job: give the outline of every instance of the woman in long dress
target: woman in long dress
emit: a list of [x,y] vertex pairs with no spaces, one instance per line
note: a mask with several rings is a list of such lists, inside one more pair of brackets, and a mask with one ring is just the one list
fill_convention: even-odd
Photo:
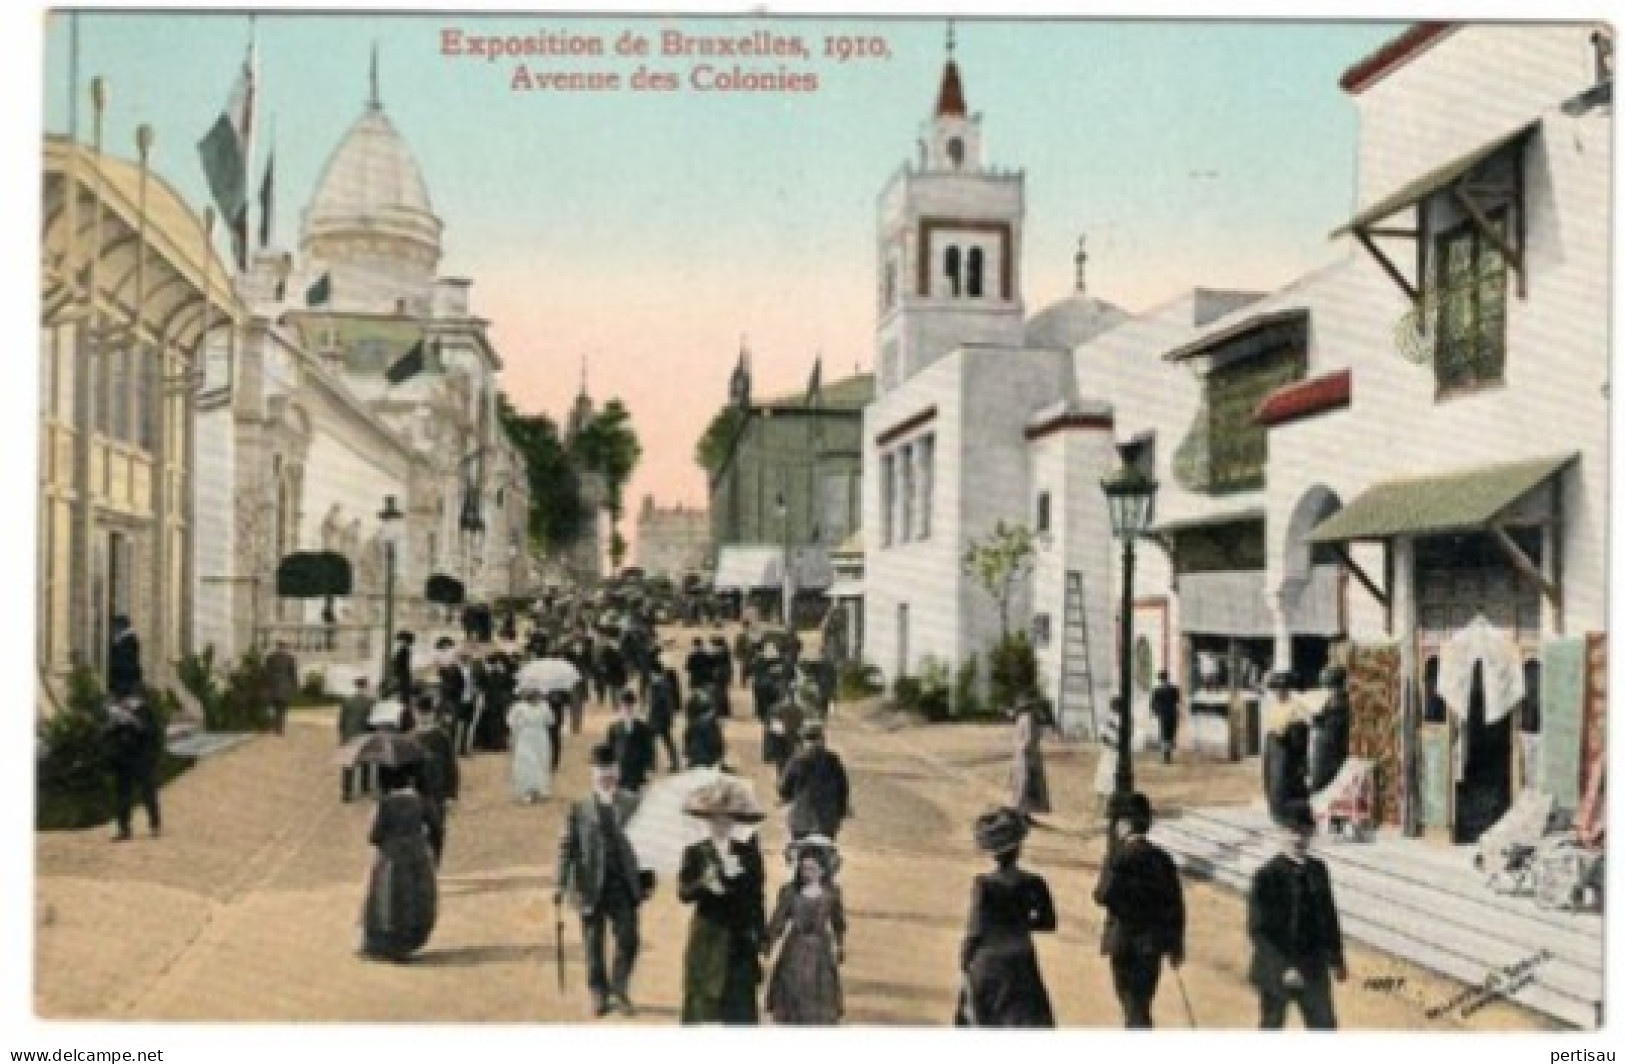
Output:
[[757,987],[761,979],[759,951],[765,936],[763,859],[755,842],[740,842],[731,836],[736,823],[757,823],[765,816],[740,786],[725,778],[694,792],[683,812],[707,821],[710,836],[684,849],[678,874],[677,891],[680,901],[694,906],[684,957],[682,1024],[758,1024]]
[[1027,830],[1025,817],[1018,810],[1003,808],[982,815],[975,825],[976,845],[994,857],[995,871],[976,877],[961,955],[964,980],[956,1024],[968,1026],[1049,1028],[1056,1026],[1050,1001],[1038,964],[1032,933],[1055,931],[1057,914],[1045,879],[1018,867],[1020,848]]
[[550,796],[552,757],[550,728],[553,723],[553,713],[539,688],[526,687],[509,710],[507,722],[510,730],[512,753],[512,789],[515,799],[532,804]]
[[776,1024],[835,1026],[845,1012],[838,968],[844,962],[845,914],[841,891],[832,881],[837,859],[832,841],[818,836],[810,836],[792,845],[790,854],[794,869],[792,880],[781,888],[763,947],[764,958],[777,942],[780,950],[770,978],[765,1003]]
[[434,856],[429,842],[438,832],[436,807],[423,799],[414,787],[413,774],[409,769],[385,767],[379,771],[382,795],[368,840],[377,850],[363,911],[362,955],[402,962],[428,942],[437,918],[437,887]]
[[1025,816],[1051,813],[1051,807],[1041,747],[1040,703],[1033,699],[1026,699],[1016,704],[1014,711],[1014,756],[1010,776],[1011,797],[1009,804]]

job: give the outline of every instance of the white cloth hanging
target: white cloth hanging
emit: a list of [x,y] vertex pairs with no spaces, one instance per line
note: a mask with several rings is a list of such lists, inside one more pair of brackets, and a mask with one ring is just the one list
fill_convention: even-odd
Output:
[[1481,666],[1485,724],[1494,724],[1505,718],[1526,697],[1521,657],[1516,642],[1505,632],[1496,628],[1480,615],[1452,637],[1440,652],[1437,686],[1438,696],[1465,722],[1469,712],[1473,666]]

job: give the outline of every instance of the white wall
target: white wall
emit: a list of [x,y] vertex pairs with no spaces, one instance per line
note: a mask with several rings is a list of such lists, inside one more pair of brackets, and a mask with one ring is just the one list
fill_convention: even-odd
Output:
[[193,613],[193,646],[200,651],[211,644],[216,648],[216,661],[234,657],[237,651],[232,630],[237,586],[221,578],[237,575],[236,515],[234,470],[236,461],[234,419],[230,406],[196,414],[193,553],[194,558]]

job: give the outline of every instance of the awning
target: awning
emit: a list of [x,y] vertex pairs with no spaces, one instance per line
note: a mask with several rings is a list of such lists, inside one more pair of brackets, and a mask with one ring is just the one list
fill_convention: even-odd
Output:
[[1329,236],[1334,239],[1375,225],[1449,186],[1497,153],[1520,142],[1530,135],[1540,123],[1537,119],[1409,182],[1393,193],[1367,208]]
[[1180,627],[1185,633],[1245,638],[1267,638],[1275,635],[1275,623],[1265,595],[1266,574],[1262,569],[1183,574],[1179,579],[1178,592]]
[[779,588],[783,581],[783,548],[770,546],[723,546],[720,550],[713,585],[718,590],[751,590],[759,588]]
[[1256,506],[1206,514],[1168,519],[1154,526],[1153,533],[1164,535],[1247,522],[1262,521],[1266,520],[1266,509],[1260,506]]
[[1565,469],[1579,457],[1578,451],[1556,457],[1470,469],[1452,473],[1379,483],[1365,491],[1349,505],[1320,524],[1307,536],[1310,543],[1332,544],[1360,540],[1382,540],[1397,536],[1431,535],[1483,529],[1529,494]]
[[864,594],[863,583],[860,579],[843,578],[837,580],[823,592],[831,600],[861,598]]

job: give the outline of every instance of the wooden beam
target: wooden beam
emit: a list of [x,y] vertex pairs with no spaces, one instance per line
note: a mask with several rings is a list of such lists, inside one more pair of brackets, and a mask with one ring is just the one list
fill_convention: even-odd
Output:
[[1403,229],[1371,227],[1364,231],[1370,236],[1377,237],[1414,240],[1420,237],[1420,229]]
[[1345,568],[1351,572],[1368,593],[1380,604],[1386,608],[1389,603],[1388,596],[1380,589],[1363,569],[1352,557],[1348,551],[1346,544],[1332,544],[1331,548]]
[[1521,253],[1513,248],[1510,243],[1495,231],[1491,223],[1476,202],[1458,186],[1453,186],[1452,192],[1455,199],[1470,216],[1484,238],[1489,241],[1500,251],[1517,273],[1518,277],[1517,293],[1521,299],[1526,295],[1523,261]]
[[1489,530],[1498,546],[1509,562],[1519,574],[1539,588],[1555,610],[1562,611],[1560,590],[1547,581],[1534,564],[1523,552],[1500,524],[1490,524]]
[[1366,231],[1356,229],[1354,235],[1384,271],[1407,296],[1413,304],[1419,301],[1420,297],[1418,290],[1412,283],[1405,279],[1392,262],[1372,241]]

